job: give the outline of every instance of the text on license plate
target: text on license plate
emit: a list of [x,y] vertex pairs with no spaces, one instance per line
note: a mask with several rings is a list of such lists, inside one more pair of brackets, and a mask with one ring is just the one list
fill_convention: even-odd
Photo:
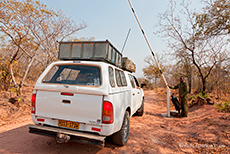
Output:
[[66,127],[70,128],[79,129],[79,123],[75,122],[68,121],[62,120],[58,120],[58,126]]

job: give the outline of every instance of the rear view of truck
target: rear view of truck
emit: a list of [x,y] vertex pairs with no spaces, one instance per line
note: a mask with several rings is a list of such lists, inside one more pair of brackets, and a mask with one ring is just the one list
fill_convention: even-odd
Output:
[[[83,142],[104,146],[104,138],[114,133],[121,126],[114,122],[114,110],[112,102],[108,100],[109,91],[108,90],[108,62],[116,66],[121,67],[121,59],[122,55],[113,47],[109,41],[96,41],[94,42],[60,42],[58,57],[60,61],[51,64],[40,76],[35,85],[31,101],[32,111],[32,119],[35,124],[29,127],[31,133],[56,137],[58,142],[65,142],[71,139]],[[108,98],[105,100],[105,95]]]
[[63,129],[62,131],[68,128],[68,133],[72,138],[83,138],[82,133],[79,137],[79,132],[74,131],[74,130],[90,132],[95,134],[87,134],[91,141],[93,137],[95,143],[103,144],[103,140],[105,137],[99,135],[103,134],[102,123],[109,123],[110,119],[105,117],[103,119],[103,105],[106,105],[103,100],[103,96],[107,94],[105,94],[106,89],[102,84],[101,71],[101,67],[92,63],[87,62],[85,65],[84,62],[57,62],[48,67],[47,69],[40,77],[35,85],[34,90],[32,97],[32,111],[31,111],[33,120],[36,125],[30,126],[30,132],[35,133],[47,135],[55,135],[58,140],[62,140],[67,141],[69,137],[61,135],[58,136],[57,134],[60,130],[59,128]]
[[107,41],[95,41],[93,42],[61,42],[59,48],[59,56],[60,61],[55,62],[49,65],[36,82],[31,101],[31,111],[33,122],[36,124],[29,127],[29,132],[37,134],[56,137],[57,142],[62,143],[71,140],[103,146],[105,141],[106,136],[112,135],[114,143],[120,145],[125,145],[129,137],[130,118],[139,108],[143,108],[143,91],[139,89],[134,85],[132,87],[129,75],[135,70],[134,63],[126,67],[122,67],[122,62],[126,65],[128,59],[122,60],[122,54]]

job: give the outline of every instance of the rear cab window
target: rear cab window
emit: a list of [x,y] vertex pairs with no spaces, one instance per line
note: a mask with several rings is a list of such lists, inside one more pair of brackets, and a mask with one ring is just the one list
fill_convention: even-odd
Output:
[[63,65],[57,65],[53,66],[50,70],[45,76],[42,81],[42,83],[57,84],[66,84],[84,86],[100,86],[102,81],[101,80],[101,70],[100,68],[96,66],[84,65],[75,65],[67,64]]

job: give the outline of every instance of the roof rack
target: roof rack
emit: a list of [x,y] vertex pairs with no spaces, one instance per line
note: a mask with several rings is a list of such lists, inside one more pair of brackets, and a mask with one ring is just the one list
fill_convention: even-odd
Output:
[[59,42],[59,46],[58,59],[63,60],[85,60],[102,61],[106,61],[112,64],[121,68],[122,66],[122,54],[107,40],[105,41],[87,41],[67,42]]
[[63,60],[77,60],[96,61],[100,61],[107,62],[123,69],[131,72],[135,72],[136,68],[135,64],[129,59],[126,57],[122,58],[122,54],[107,40],[105,41],[84,41],[64,42],[59,42],[59,46],[58,59]]

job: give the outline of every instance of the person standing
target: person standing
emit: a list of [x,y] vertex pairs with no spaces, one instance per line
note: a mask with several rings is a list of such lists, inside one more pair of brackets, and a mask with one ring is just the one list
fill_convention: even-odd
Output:
[[174,89],[179,89],[179,102],[180,100],[182,110],[181,117],[187,117],[188,115],[188,103],[187,105],[188,97],[188,87],[186,82],[184,82],[184,78],[182,77],[180,77],[180,83],[175,86],[169,86],[169,88]]

